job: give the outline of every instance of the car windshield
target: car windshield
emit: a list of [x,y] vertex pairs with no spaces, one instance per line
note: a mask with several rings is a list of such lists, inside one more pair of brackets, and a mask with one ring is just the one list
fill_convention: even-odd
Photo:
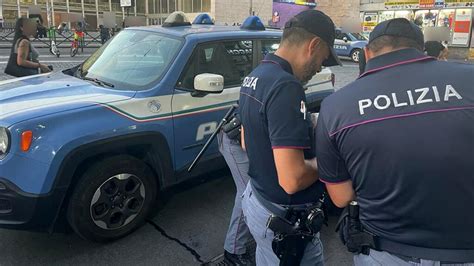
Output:
[[367,40],[366,37],[365,37],[359,33],[351,33],[352,36],[357,40],[361,41],[365,41]]
[[140,90],[147,89],[147,85],[160,79],[170,64],[174,59],[176,54],[181,46],[182,41],[153,32],[140,30],[124,30],[90,56],[79,69],[79,77],[88,80],[94,80],[101,84],[110,84],[109,86],[117,89],[130,90]]

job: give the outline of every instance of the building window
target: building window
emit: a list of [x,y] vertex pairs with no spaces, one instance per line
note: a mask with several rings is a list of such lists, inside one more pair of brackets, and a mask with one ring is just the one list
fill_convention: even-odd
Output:
[[177,9],[176,4],[177,6],[177,4],[176,0],[169,0],[169,13],[172,13],[176,11]]
[[182,0],[182,11],[184,11],[186,13],[192,13],[193,11],[193,4],[193,0]]
[[160,1],[161,5],[161,13],[166,13],[164,14],[168,13],[168,0],[162,0]]
[[202,12],[201,0],[193,0],[193,12],[195,13]]
[[211,0],[202,0],[202,12],[211,12]]

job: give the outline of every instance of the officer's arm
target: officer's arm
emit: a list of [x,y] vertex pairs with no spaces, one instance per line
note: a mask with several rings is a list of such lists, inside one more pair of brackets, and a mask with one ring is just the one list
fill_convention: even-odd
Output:
[[266,117],[275,165],[277,172],[279,184],[286,193],[291,195],[308,188],[318,180],[317,164],[316,160],[305,160],[304,155],[304,149],[310,149],[309,124],[306,118],[305,95],[300,83],[295,81],[289,81],[287,82],[282,82],[269,96],[265,104]]
[[287,194],[294,194],[307,188],[313,184],[318,180],[317,164],[316,159],[309,160],[305,160],[303,150],[297,149],[288,149],[273,149],[273,153],[280,186],[284,189]]
[[350,201],[355,200],[355,192],[353,188],[352,178],[346,166],[345,160],[330,135],[324,117],[330,116],[330,112],[326,110],[324,103],[323,103],[316,128],[316,151],[319,168],[320,180],[326,184],[326,187],[331,198],[335,205],[342,208],[348,205]]
[[351,201],[355,199],[355,192],[353,188],[352,180],[348,180],[348,181],[341,183],[335,184],[331,184],[327,183],[326,186],[328,192],[330,197],[333,202],[337,207],[342,208],[346,207]]

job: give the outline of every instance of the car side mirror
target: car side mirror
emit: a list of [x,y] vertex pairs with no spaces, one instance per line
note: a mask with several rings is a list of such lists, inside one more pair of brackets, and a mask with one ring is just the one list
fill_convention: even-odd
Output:
[[343,41],[346,42],[348,42],[348,38],[347,37],[343,37]]
[[203,73],[205,74],[200,74],[195,77],[194,80],[194,86],[195,90],[192,94],[193,97],[202,97],[206,95],[207,94],[217,94],[222,92],[224,88],[224,77],[220,75],[207,73]]

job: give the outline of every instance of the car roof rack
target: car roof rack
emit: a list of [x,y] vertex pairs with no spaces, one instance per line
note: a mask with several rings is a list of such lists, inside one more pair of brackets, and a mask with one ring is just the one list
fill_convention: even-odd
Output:
[[168,17],[164,22],[162,26],[163,27],[171,27],[186,26],[190,26],[191,24],[186,16],[184,12],[180,11],[176,11],[176,12],[171,13]]
[[197,16],[192,23],[192,24],[205,25],[214,25],[214,22],[209,14],[206,13],[202,13]]
[[266,30],[266,29],[260,18],[257,16],[250,16],[244,21],[240,28],[246,30],[262,31]]

